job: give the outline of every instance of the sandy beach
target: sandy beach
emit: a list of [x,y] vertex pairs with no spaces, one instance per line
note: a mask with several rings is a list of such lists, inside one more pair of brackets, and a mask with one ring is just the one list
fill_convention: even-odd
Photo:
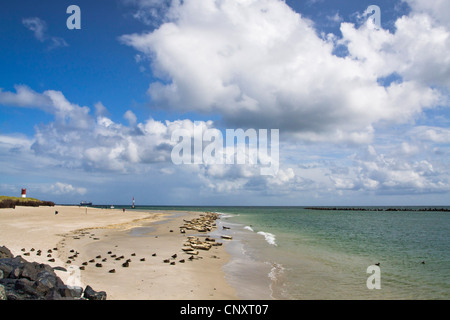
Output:
[[[223,246],[213,246],[208,250],[198,250],[198,255],[188,255],[182,249],[189,236],[195,235],[202,239],[210,234],[191,230],[181,233],[180,228],[185,221],[200,217],[200,212],[186,212],[164,211],[141,212],[129,210],[124,213],[121,209],[103,209],[72,206],[38,207],[18,207],[14,209],[0,209],[0,244],[9,248],[14,255],[20,255],[27,260],[64,268],[68,271],[55,271],[66,284],[84,286],[89,285],[98,291],[105,291],[110,299],[124,300],[137,299],[157,300],[162,299],[190,299],[237,299],[235,291],[226,281],[222,268],[230,257]],[[217,239],[218,243],[226,240]]]

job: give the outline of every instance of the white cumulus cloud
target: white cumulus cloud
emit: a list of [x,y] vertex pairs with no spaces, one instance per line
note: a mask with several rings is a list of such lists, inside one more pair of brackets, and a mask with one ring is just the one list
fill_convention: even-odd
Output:
[[[337,40],[333,37],[323,39],[318,36],[311,22],[295,12],[284,1],[264,0],[235,1],[227,0],[218,2],[187,0],[182,2],[174,2],[167,16],[168,21],[152,32],[125,35],[120,38],[123,43],[150,57],[153,73],[162,80],[150,83],[148,93],[156,105],[178,110],[220,114],[227,125],[236,127],[279,128],[286,132],[294,133],[297,138],[313,141],[346,141],[366,143],[371,141],[374,126],[381,122],[403,123],[414,120],[423,110],[437,106],[443,101],[442,95],[433,85],[448,85],[449,62],[445,55],[449,50],[448,30],[436,24],[430,16],[413,13],[397,20],[395,34],[385,30],[373,30],[364,25],[358,28],[342,21],[341,29],[344,38]],[[379,83],[379,79],[397,72],[404,78],[385,87]],[[337,44],[345,44],[349,50],[349,57],[339,57],[332,53]]]
[[70,184],[59,182],[57,182],[53,184],[43,188],[47,194],[48,193],[57,195],[68,194],[74,194],[83,195],[87,193],[87,189],[82,187],[75,187]]

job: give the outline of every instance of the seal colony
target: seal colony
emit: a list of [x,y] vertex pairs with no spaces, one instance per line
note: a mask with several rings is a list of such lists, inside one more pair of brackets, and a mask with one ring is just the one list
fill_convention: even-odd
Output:
[[[213,231],[216,227],[216,220],[219,219],[219,215],[215,213],[208,212],[205,214],[200,214],[200,218],[195,218],[191,220],[187,220],[183,219],[184,223],[180,228],[180,233],[185,234],[187,230],[193,230],[201,233]],[[200,237],[189,235],[184,243],[182,249],[184,253],[191,255],[190,260],[192,260],[199,254],[199,250],[203,250],[207,251],[211,249],[212,246],[220,246],[223,244],[214,240],[216,239],[206,236],[204,240],[201,240]]]

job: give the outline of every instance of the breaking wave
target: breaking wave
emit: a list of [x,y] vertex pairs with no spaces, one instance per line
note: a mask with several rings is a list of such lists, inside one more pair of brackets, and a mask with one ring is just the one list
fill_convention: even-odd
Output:
[[256,233],[262,235],[263,235],[268,243],[272,245],[277,246],[276,241],[275,235],[271,233],[260,231]]

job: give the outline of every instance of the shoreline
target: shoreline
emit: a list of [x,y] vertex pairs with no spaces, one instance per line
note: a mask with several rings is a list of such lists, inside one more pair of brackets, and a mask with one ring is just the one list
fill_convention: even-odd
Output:
[[[20,255],[27,260],[48,264],[53,267],[62,267],[68,271],[56,270],[57,274],[67,285],[82,286],[88,284],[96,290],[106,291],[109,300],[147,299],[152,300],[184,300],[209,299],[232,300],[238,299],[234,288],[227,282],[223,268],[230,259],[230,255],[223,246],[212,246],[210,250],[201,250],[193,259],[181,249],[188,236],[194,235],[200,237],[209,236],[209,233],[202,233],[191,230],[181,233],[179,227],[184,224],[183,219],[193,219],[205,214],[201,212],[175,211],[142,211],[128,210],[124,213],[118,209],[102,209],[73,206],[57,206],[53,207],[21,207],[0,210],[0,245],[5,245],[16,255]],[[43,252],[38,256],[38,249]],[[170,260],[170,264],[163,261]]]
[[[242,224],[230,221],[227,219],[234,217],[228,213],[221,213],[223,216],[218,223],[219,227],[215,232],[218,236],[225,235],[232,236],[233,241],[229,242],[225,248],[227,252],[230,256],[230,260],[225,264],[223,268],[225,272],[227,281],[235,288],[239,299],[248,300],[261,300],[265,301],[278,299],[274,294],[273,286],[274,282],[273,274],[275,265],[269,260],[249,254],[249,243],[254,241],[259,244],[264,244],[267,240],[262,240],[258,234],[251,232]],[[220,227],[225,226],[225,229]]]

